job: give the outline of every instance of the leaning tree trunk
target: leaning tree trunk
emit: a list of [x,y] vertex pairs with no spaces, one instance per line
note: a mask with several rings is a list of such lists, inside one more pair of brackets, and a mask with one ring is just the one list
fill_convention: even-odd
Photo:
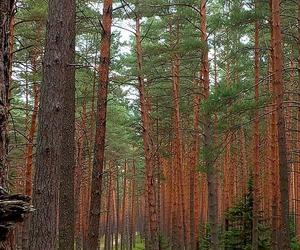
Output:
[[102,184],[102,178],[104,162],[105,142],[106,122],[107,100],[109,76],[110,54],[111,33],[112,17],[112,0],[104,0],[102,25],[103,29],[102,34],[100,64],[99,70],[100,78],[98,92],[96,122],[96,129],[94,151],[94,158],[92,176],[91,198],[89,219],[88,242],[89,250],[94,250],[98,249],[99,241],[99,235],[101,202]]

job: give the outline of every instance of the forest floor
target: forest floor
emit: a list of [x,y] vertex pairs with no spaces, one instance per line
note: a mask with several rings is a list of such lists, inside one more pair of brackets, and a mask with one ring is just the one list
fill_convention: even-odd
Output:
[[[133,250],[144,250],[145,248],[144,242],[139,235],[137,235],[133,248]],[[103,238],[102,237],[100,244],[100,249],[102,250],[106,249],[104,247],[105,243],[105,239]],[[120,243],[120,238],[119,240],[119,245]]]

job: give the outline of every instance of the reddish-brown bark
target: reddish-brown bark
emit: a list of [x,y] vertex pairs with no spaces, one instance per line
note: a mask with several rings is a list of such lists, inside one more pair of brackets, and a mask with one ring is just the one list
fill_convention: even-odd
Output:
[[149,226],[149,239],[147,239],[146,249],[156,250],[159,249],[158,225],[157,218],[157,211],[155,190],[154,169],[153,154],[153,150],[150,143],[150,126],[149,107],[149,103],[147,103],[146,91],[145,90],[144,77],[142,73],[142,59],[141,30],[140,19],[138,16],[136,19],[136,50],[137,56],[138,88],[140,99],[141,116],[143,128],[142,134],[143,138],[143,142],[145,159],[146,188],[146,205],[146,220],[148,220],[146,227],[146,233]]
[[88,236],[88,248],[91,250],[97,249],[99,244],[99,221],[101,206],[102,180],[104,162],[105,144],[106,124],[107,102],[109,76],[110,54],[111,36],[112,14],[112,0],[105,0],[103,5],[102,34],[100,53],[100,60],[99,73],[100,77],[99,82],[97,98],[96,130],[95,137],[94,154],[94,158],[92,174],[91,193]]
[[123,193],[122,202],[121,222],[120,220],[121,227],[121,231],[120,229],[121,237],[121,243],[120,241],[121,246],[120,250],[124,250],[126,246],[125,247],[126,233],[126,224],[125,226],[126,220],[125,221],[126,217],[127,210],[126,212],[127,206],[126,208],[127,190],[127,174],[128,168],[127,161],[125,161],[124,165],[124,169],[123,186],[123,190],[122,195]]
[[[300,173],[299,175],[300,167],[300,163],[299,163],[297,164],[296,165],[296,172],[297,172],[295,180],[295,184],[296,190],[295,189],[296,203],[295,213],[296,215],[296,236],[299,241],[300,239],[300,202],[299,204],[300,196]],[[298,68],[298,90],[299,94],[297,95],[297,99],[300,103],[300,45],[298,48],[298,59],[297,57],[298,64],[297,62]],[[298,0],[298,41],[300,41],[300,0]],[[296,127],[297,131],[300,131],[300,108],[298,108],[297,113],[297,123]],[[300,147],[300,136],[298,132],[297,135],[297,141],[296,148],[299,149]],[[300,157],[298,157],[298,162],[300,162]]]
[[105,242],[104,249],[109,250],[111,249],[111,234],[110,229],[111,231],[111,226],[112,202],[112,164],[110,161],[108,164],[108,180],[107,195],[106,210],[105,235]]
[[120,208],[119,203],[120,203],[119,200],[119,170],[117,166],[116,175],[116,181],[115,186],[116,186],[115,203],[115,208],[116,214],[115,223],[116,227],[115,240],[115,249],[118,250],[119,242],[119,210],[120,212],[119,206]]
[[[34,139],[36,132],[37,117],[38,113],[39,105],[39,91],[40,87],[37,82],[32,82],[33,102],[33,110],[31,115],[31,119],[29,127],[27,125],[29,122],[29,112],[26,112],[26,119],[27,141],[24,158],[25,158],[25,165],[22,169],[22,177],[24,181],[23,187],[25,188],[25,194],[32,197],[32,185],[33,171]],[[38,20],[37,25],[37,31],[34,48],[30,51],[30,60],[33,74],[38,74],[38,68],[41,63],[39,59],[41,54],[40,43],[40,39],[42,27],[42,22]],[[30,219],[27,219],[23,225],[23,232],[20,232],[17,234],[22,235],[22,246],[24,250],[29,248],[28,247],[29,227],[30,223]],[[26,81],[26,107],[29,107],[28,103],[29,95],[29,87]]]
[[174,142],[174,165],[173,167],[175,171],[176,175],[175,177],[177,181],[177,194],[178,196],[176,200],[178,207],[176,213],[180,212],[176,219],[174,217],[174,222],[178,224],[178,228],[181,228],[173,240],[177,241],[178,247],[182,249],[187,247],[186,222],[185,218],[184,197],[183,177],[184,173],[183,164],[182,149],[183,151],[182,136],[181,130],[180,111],[180,80],[179,72],[180,74],[180,60],[179,55],[175,54],[172,60],[172,83],[173,103],[174,109],[173,120],[174,128],[173,126]]
[[[254,135],[253,144],[253,216],[252,239],[252,250],[258,250],[259,242],[259,231],[258,224],[260,208],[259,206],[260,194],[260,190],[259,175],[260,171],[259,152],[259,112],[257,107],[255,111],[255,116],[253,124],[253,131]],[[255,79],[254,83],[255,95],[255,100],[258,105],[259,99],[259,75],[260,71],[259,69],[260,65],[260,61],[259,56],[260,56],[259,49],[259,21],[256,21],[255,24],[255,62],[254,71]],[[257,4],[256,7],[257,9]]]
[[279,249],[289,249],[290,247],[289,228],[288,224],[289,218],[289,202],[288,204],[289,193],[288,164],[287,157],[286,134],[285,126],[284,107],[283,102],[284,98],[283,79],[283,65],[282,42],[281,26],[280,9],[280,0],[272,0],[272,28],[273,34],[272,38],[273,42],[273,63],[274,79],[273,83],[274,87],[274,98],[276,106],[276,124],[278,133],[277,144],[278,142],[279,165],[279,177],[280,199],[280,226]]
[[74,189],[75,193],[75,234],[76,248],[81,250],[83,242],[84,220],[84,210],[86,209],[85,198],[85,192],[86,172],[84,166],[85,166],[84,143],[84,139],[85,133],[87,126],[87,109],[86,105],[87,97],[87,88],[85,88],[83,95],[82,110],[81,115],[81,119],[77,126],[76,155],[75,179],[75,185]]
[[199,81],[194,81],[195,83],[195,89],[196,93],[194,97],[193,110],[193,140],[191,157],[190,162],[190,180],[189,178],[190,184],[190,249],[192,250],[196,249],[196,242],[199,237],[196,233],[195,209],[195,195],[196,187],[197,189],[199,183],[197,178],[196,171],[198,161],[199,149],[199,121],[200,99],[200,93],[198,93],[200,90],[199,85]]
[[25,172],[26,170],[25,179],[25,194],[29,196],[33,195],[32,194],[32,178],[33,158],[33,145],[36,128],[37,116],[38,112],[39,100],[39,88],[36,83],[34,83],[33,88],[33,95],[34,101],[33,110],[31,118],[31,123],[30,128],[28,134],[28,143],[26,147],[25,166]]
[[[54,0],[49,2],[48,19],[44,60],[43,79],[43,83],[41,86],[41,100],[39,116],[39,125],[37,143],[36,169],[35,174],[33,194],[33,206],[38,208],[33,214],[31,222],[30,241],[30,249],[56,249],[58,244],[60,249],[71,249],[74,245],[74,172],[75,161],[74,159],[75,151],[74,139],[75,125],[75,69],[74,65],[75,55],[75,1],[71,0],[62,1]],[[59,230],[59,242],[57,242],[57,230]]]
[[[210,248],[214,250],[219,249],[218,230],[218,208],[217,185],[216,186],[217,177],[216,170],[214,164],[211,159],[210,152],[212,144],[211,118],[210,114],[206,113],[203,117],[204,128],[203,132],[204,136],[204,148],[206,149],[204,162],[207,173],[208,202],[208,220],[211,229],[211,233]],[[202,60],[202,70],[204,93],[204,99],[208,99],[209,95],[209,73],[208,50],[207,32],[206,23],[206,1],[202,0],[200,8],[201,20],[201,41],[205,43],[207,48],[203,51]]]
[[134,245],[135,241],[135,237],[136,229],[135,231],[136,215],[136,204],[137,206],[136,199],[136,184],[135,180],[136,176],[136,169],[134,159],[133,162],[132,170],[131,189],[131,199],[130,204],[131,208],[130,215],[130,219],[129,238],[129,248],[132,249]]

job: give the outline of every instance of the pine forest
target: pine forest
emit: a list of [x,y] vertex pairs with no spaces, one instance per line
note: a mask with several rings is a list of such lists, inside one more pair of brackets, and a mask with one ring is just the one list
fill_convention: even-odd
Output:
[[0,250],[9,250],[246,250],[300,250],[300,0],[38,0],[0,0]]

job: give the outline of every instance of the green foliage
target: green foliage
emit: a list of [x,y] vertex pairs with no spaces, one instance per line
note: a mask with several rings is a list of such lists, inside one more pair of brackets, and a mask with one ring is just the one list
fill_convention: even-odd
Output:
[[[242,249],[247,250],[252,248],[252,239],[253,203],[253,187],[252,179],[250,179],[248,185],[248,192],[243,199],[237,202],[235,206],[231,207],[225,214],[225,229],[222,235],[222,242],[224,249]],[[259,249],[270,249],[270,230],[263,222],[260,217],[258,228],[259,232]]]
[[199,160],[200,158],[201,162],[199,162],[198,171],[206,173],[210,171],[212,169],[215,162],[219,154],[220,154],[218,146],[212,143],[212,144],[205,146],[207,147],[202,147],[200,151],[199,150],[200,154]]
[[160,235],[159,239],[160,243],[160,249],[163,250],[169,250],[171,249],[171,245],[168,241],[167,237],[163,236],[165,235]]
[[291,249],[294,250],[300,250],[300,244],[294,236],[291,240]]
[[236,83],[230,84],[225,83],[221,83],[209,97],[208,100],[202,103],[202,111],[205,113],[209,113],[211,114],[217,112],[225,112],[228,108],[230,106],[238,100],[240,99],[240,97],[244,95],[244,93],[248,91],[251,86],[251,82],[245,83],[246,82],[241,83],[240,82]]
[[200,238],[200,242],[199,246],[200,250],[209,250],[211,234],[210,233],[210,225],[208,224],[206,224],[205,227],[204,227],[202,232],[206,232],[202,234],[204,236]]
[[300,250],[300,242],[298,241],[297,240],[296,236],[296,232],[295,228],[296,230],[295,220],[295,216],[290,216],[289,219],[289,228],[291,240],[291,249],[294,250]]
[[[145,249],[145,243],[143,239],[142,239],[140,235],[139,234],[136,238],[135,243],[133,249],[134,250],[140,250]],[[162,235],[159,236],[160,245],[160,249],[163,250],[171,250],[170,245],[166,237]]]
[[133,245],[133,250],[141,250],[145,249],[145,245],[144,242],[140,236],[141,235],[138,235],[135,240],[134,247]]

